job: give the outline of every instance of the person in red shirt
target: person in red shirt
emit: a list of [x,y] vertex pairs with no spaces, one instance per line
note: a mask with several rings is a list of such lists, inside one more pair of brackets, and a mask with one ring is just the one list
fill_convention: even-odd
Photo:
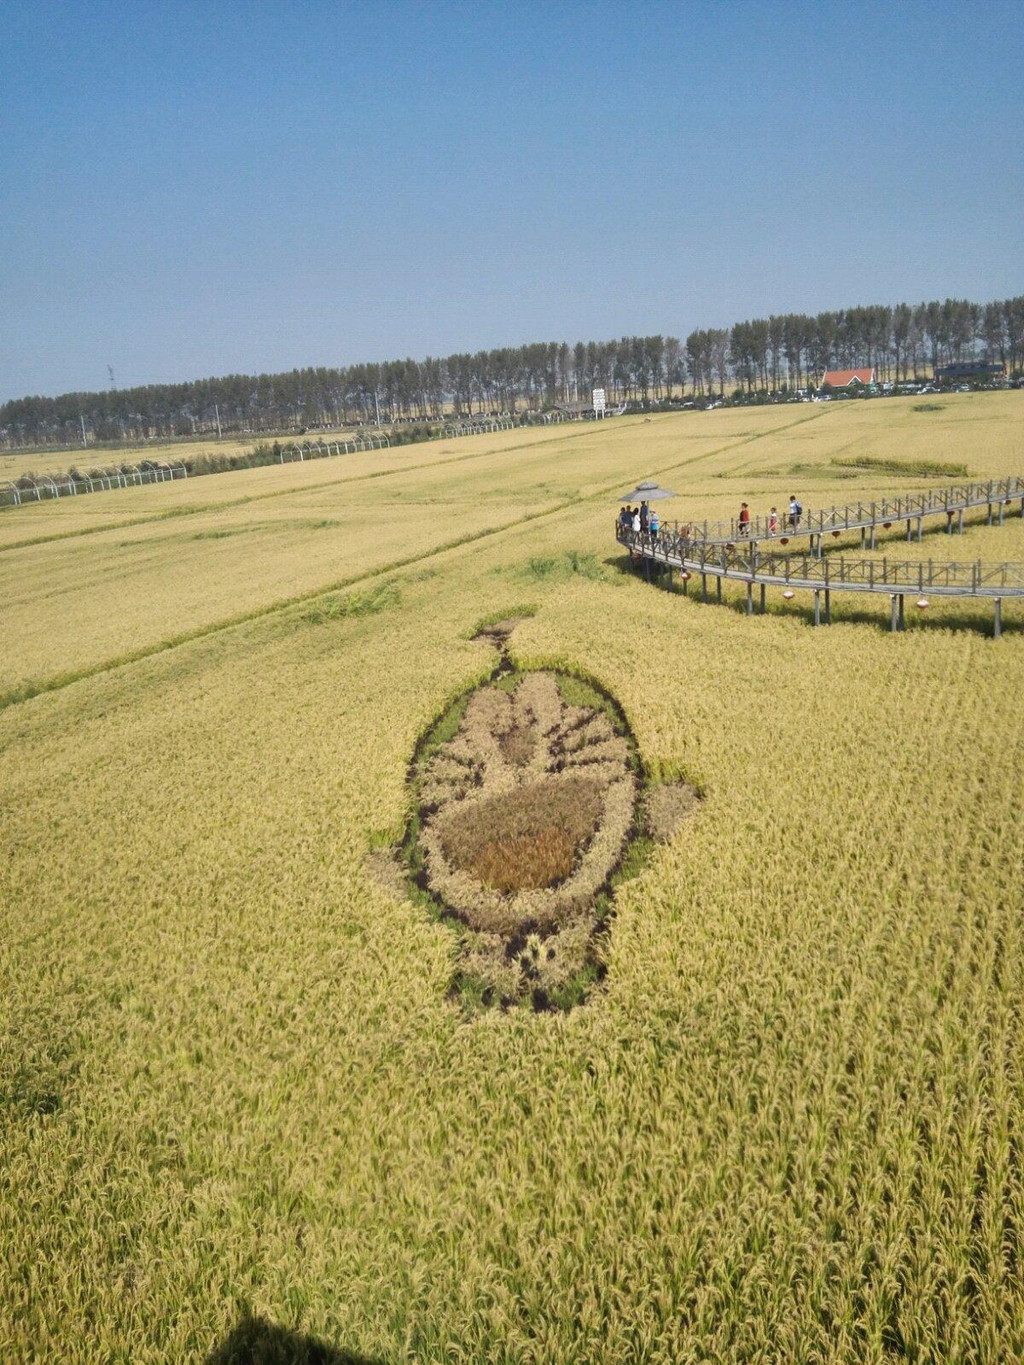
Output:
[[739,534],[745,536],[749,534],[750,513],[747,502],[742,502],[739,517]]

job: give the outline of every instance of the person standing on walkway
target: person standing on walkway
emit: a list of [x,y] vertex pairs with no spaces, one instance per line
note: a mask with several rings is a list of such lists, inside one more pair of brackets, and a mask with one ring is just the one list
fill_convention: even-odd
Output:
[[739,524],[739,534],[742,536],[749,536],[750,515],[748,503],[742,502],[738,520]]
[[640,506],[639,514],[640,520],[640,528],[643,533],[647,533],[649,518],[649,509],[646,501],[642,500]]
[[791,528],[796,529],[799,523],[802,513],[802,507],[795,495],[791,497],[789,504],[789,524]]
[[660,517],[656,508],[650,508],[648,516],[648,526],[649,532],[652,542],[656,541],[660,530]]
[[774,535],[778,529],[778,515],[776,507],[773,506],[770,510],[768,521],[768,531],[770,535]]
[[639,535],[642,528],[640,510],[634,507],[632,515],[632,530],[635,535]]

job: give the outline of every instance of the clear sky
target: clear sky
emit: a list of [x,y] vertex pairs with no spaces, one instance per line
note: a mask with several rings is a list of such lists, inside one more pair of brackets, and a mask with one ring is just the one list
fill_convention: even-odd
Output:
[[687,3],[343,3],[339,0],[3,0],[0,20],[0,397],[105,387],[109,362],[120,385],[477,349],[541,339],[602,339],[635,332],[677,334],[757,315],[953,295],[983,301],[1024,291],[1024,3],[974,1]]

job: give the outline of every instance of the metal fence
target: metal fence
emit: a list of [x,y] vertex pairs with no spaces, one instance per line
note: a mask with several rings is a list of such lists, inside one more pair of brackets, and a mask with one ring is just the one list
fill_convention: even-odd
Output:
[[30,502],[95,492],[187,478],[188,472],[184,464],[177,462],[170,464],[145,464],[141,466],[128,465],[85,471],[72,471],[55,475],[22,475],[17,480],[0,482],[0,506],[19,506]]
[[281,448],[278,457],[279,463],[296,462],[322,458],[326,458],[372,450],[390,448],[390,440],[386,435],[377,433],[356,438],[328,441],[317,440],[294,443],[290,446]]
[[461,423],[446,424],[442,429],[441,435],[445,438],[460,437],[514,429],[518,425],[512,418],[501,418]]

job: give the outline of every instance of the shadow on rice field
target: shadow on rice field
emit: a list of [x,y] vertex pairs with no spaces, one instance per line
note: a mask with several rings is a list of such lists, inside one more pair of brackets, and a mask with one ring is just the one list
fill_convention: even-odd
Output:
[[206,1365],[385,1365],[384,1361],[332,1346],[322,1340],[277,1326],[258,1316],[246,1316],[207,1358]]

